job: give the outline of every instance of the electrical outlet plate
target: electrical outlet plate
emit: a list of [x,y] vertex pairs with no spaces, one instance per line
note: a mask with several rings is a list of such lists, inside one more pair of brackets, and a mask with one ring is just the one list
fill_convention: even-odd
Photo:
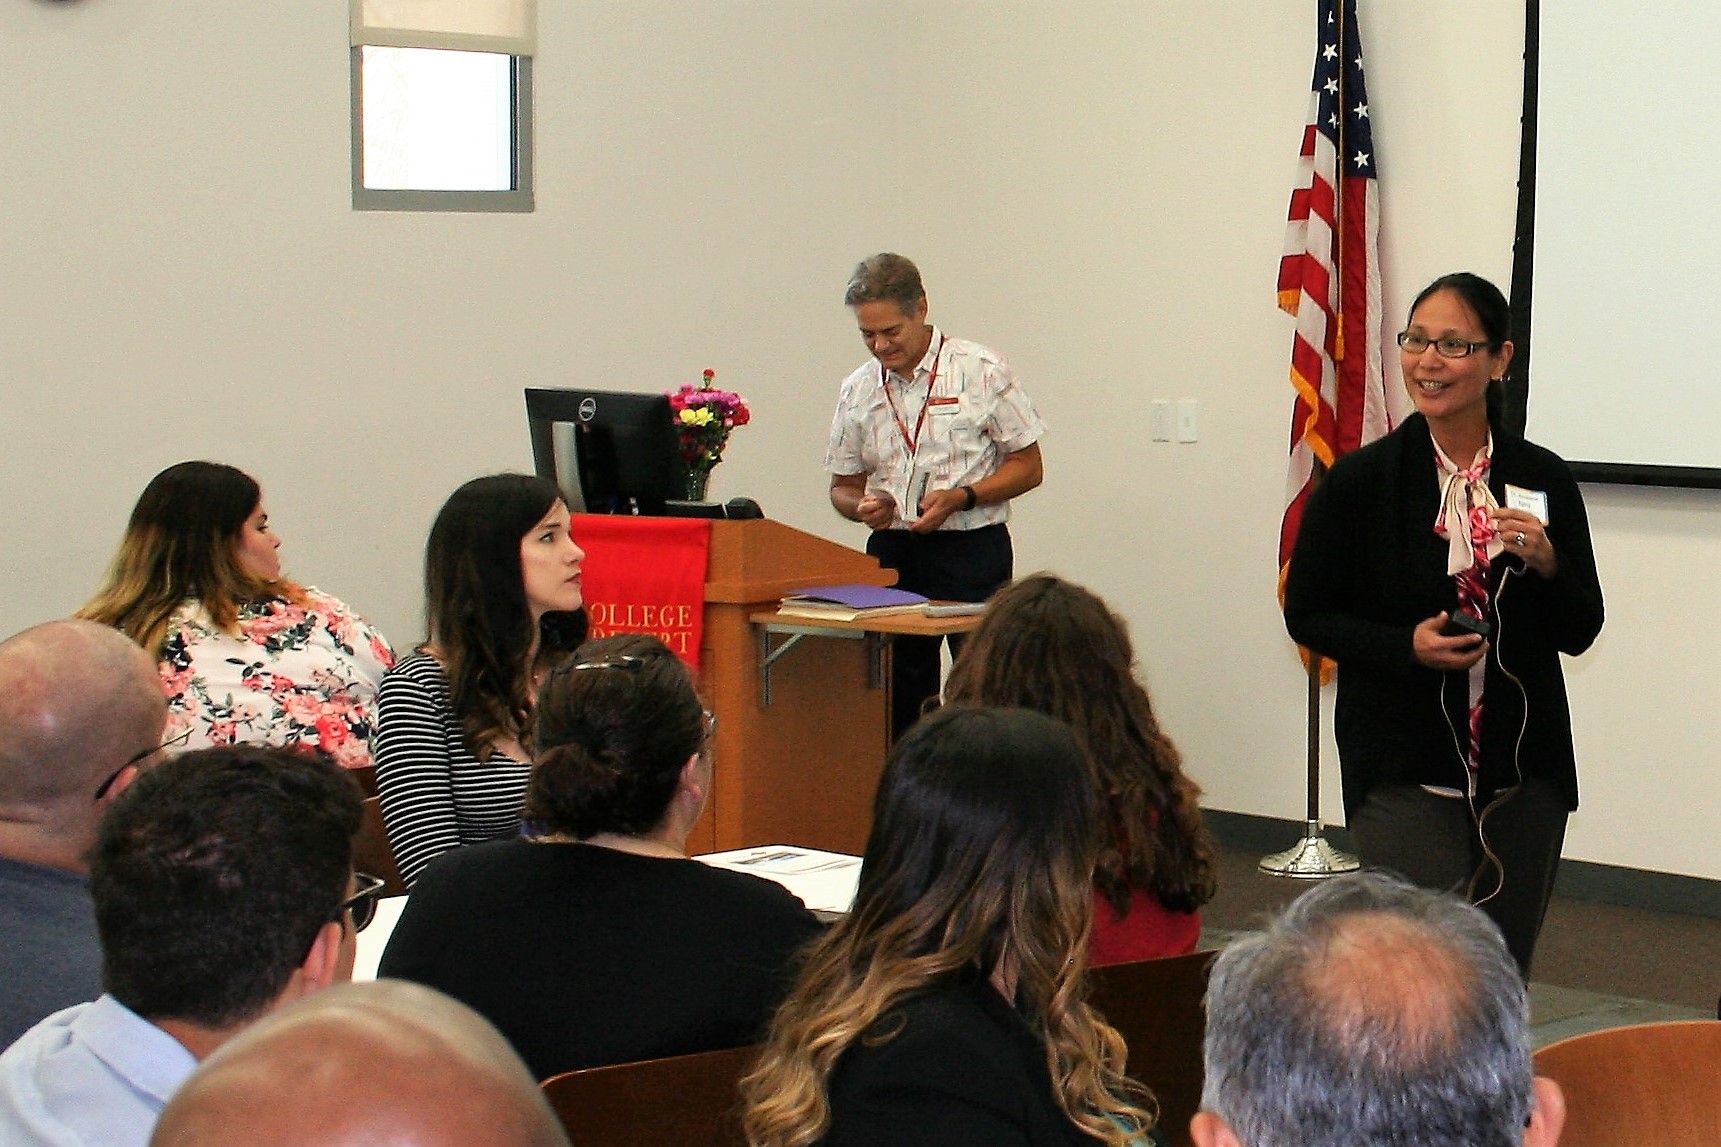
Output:
[[1180,399],[1177,404],[1177,440],[1181,443],[1193,443],[1198,441],[1198,401],[1194,399]]
[[1173,420],[1172,403],[1168,400],[1151,400],[1150,405],[1150,435],[1152,440],[1158,442],[1171,442],[1173,435]]

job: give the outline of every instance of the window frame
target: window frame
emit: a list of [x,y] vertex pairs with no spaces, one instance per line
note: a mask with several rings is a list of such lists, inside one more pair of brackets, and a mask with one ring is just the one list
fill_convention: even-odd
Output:
[[352,209],[363,211],[416,211],[530,213],[535,210],[533,178],[533,114],[532,55],[510,54],[513,91],[512,190],[438,190],[366,188],[363,184],[364,147],[363,118],[363,45],[353,45],[350,50],[351,156]]

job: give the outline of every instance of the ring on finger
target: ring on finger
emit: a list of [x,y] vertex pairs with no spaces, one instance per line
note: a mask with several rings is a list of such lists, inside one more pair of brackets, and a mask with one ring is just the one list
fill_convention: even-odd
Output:
[[1516,534],[1515,541],[1516,545],[1520,548],[1525,548],[1527,539],[1526,534],[1520,531]]

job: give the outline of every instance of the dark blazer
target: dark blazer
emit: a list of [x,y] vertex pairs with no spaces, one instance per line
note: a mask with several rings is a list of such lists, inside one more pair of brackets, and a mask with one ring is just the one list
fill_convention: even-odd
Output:
[[[1338,460],[1309,500],[1291,561],[1286,588],[1285,619],[1291,638],[1339,662],[1335,725],[1347,815],[1356,811],[1369,791],[1381,784],[1428,784],[1465,789],[1464,743],[1467,673],[1438,673],[1419,664],[1412,653],[1415,624],[1456,605],[1455,581],[1446,572],[1447,542],[1432,531],[1440,500],[1437,467],[1428,425],[1414,414],[1393,433]],[[1491,569],[1491,613],[1495,628],[1485,674],[1479,793],[1489,794],[1531,777],[1546,778],[1575,809],[1578,795],[1569,711],[1559,654],[1578,655],[1590,646],[1603,624],[1603,604],[1582,496],[1565,462],[1549,451],[1495,428],[1490,488],[1503,506],[1507,484],[1548,494],[1548,533],[1559,562],[1553,579],[1530,573],[1515,555],[1500,554]]]
[[978,977],[972,982],[944,988],[906,1000],[877,1024],[879,1033],[901,1026],[895,1035],[874,1045],[864,1038],[844,1053],[828,1082],[832,1121],[820,1147],[1089,1147],[1098,1141],[1082,1133],[1058,1107],[1046,1060],[1045,1045],[987,981]]

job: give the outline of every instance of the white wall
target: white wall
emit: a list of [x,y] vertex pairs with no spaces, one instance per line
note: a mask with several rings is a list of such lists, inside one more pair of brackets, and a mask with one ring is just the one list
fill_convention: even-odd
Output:
[[[538,212],[525,216],[386,215],[349,210],[346,5],[18,1],[0,10],[0,535],[6,564],[0,633],[75,609],[96,583],[138,490],[164,464],[201,455],[237,463],[263,481],[290,573],[346,596],[404,647],[419,636],[419,553],[434,507],[464,477],[530,463],[519,391],[524,384],[670,388],[710,367],[754,402],[757,421],[735,438],[712,492],[755,495],[776,518],[858,545],[862,532],[830,513],[818,464],[837,382],[864,354],[839,299],[848,269],[864,253],[901,249],[926,272],[935,320],[1009,355],[1049,420],[1047,485],[1018,506],[1018,569],[1054,568],[1103,592],[1128,613],[1158,707],[1214,807],[1289,818],[1302,815],[1303,684],[1273,600],[1276,535],[1284,491],[1290,320],[1274,310],[1274,283],[1314,47],[1312,0],[1220,3],[721,0],[541,3],[537,67]],[[1713,877],[1717,780],[1702,750],[1717,670],[1679,651],[1719,645],[1716,623],[1686,606],[1684,586],[1717,550],[1721,508],[1704,495],[1593,491],[1597,541],[1615,615],[1598,648],[1572,667],[1586,803],[1571,826],[1568,856]],[[1489,0],[1364,1],[1365,46],[1384,189],[1389,312],[1435,274],[1465,266],[1506,282],[1514,207],[1522,13]],[[1200,400],[1199,444],[1147,443],[1144,404],[1153,397]]]

